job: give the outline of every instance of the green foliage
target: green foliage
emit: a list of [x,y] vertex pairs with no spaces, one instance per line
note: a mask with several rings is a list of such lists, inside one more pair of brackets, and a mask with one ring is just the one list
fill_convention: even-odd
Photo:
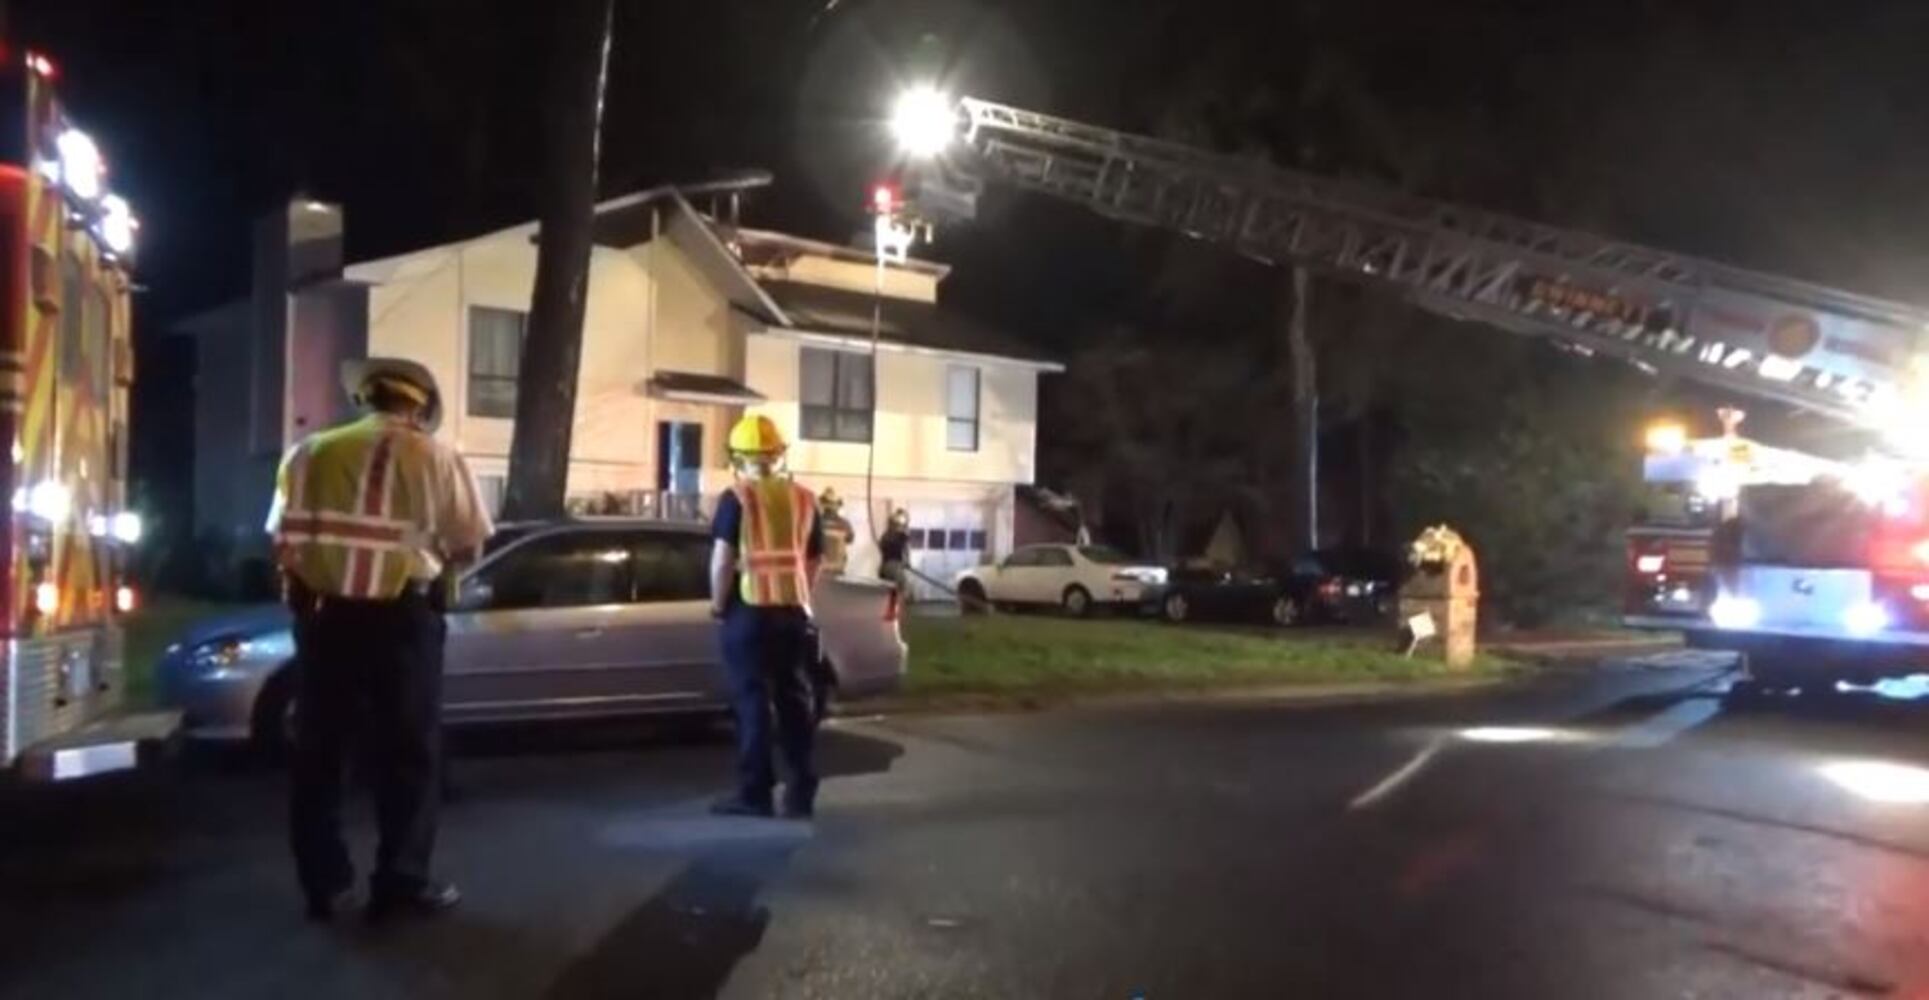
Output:
[[1507,623],[1530,626],[1614,603],[1623,568],[1623,532],[1637,500],[1640,477],[1639,436],[1647,387],[1632,372],[1607,362],[1561,355],[1543,343],[1497,337],[1485,330],[1430,322],[1408,346],[1409,364],[1401,364],[1394,397],[1407,436],[1393,458],[1391,478],[1401,530],[1407,537],[1429,524],[1445,522],[1457,528],[1473,545],[1482,567],[1484,609]]

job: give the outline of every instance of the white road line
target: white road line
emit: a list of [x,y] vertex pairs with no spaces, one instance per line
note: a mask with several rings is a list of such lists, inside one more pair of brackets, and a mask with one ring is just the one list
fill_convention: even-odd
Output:
[[1722,711],[1721,699],[1713,697],[1694,697],[1685,699],[1635,725],[1622,730],[1608,745],[1613,747],[1650,749],[1665,745],[1678,736],[1710,720]]
[[1444,741],[1437,739],[1416,753],[1409,761],[1351,800],[1349,810],[1357,810],[1370,806],[1387,797],[1422,770],[1444,746]]

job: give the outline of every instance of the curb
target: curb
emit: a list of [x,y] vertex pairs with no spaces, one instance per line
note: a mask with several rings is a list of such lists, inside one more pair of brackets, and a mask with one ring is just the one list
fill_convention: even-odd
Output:
[[1335,704],[1440,697],[1480,691],[1508,683],[1515,679],[1504,675],[1391,682],[1372,682],[1153,689],[1139,691],[1082,693],[964,693],[918,697],[884,697],[837,705],[831,714],[835,718],[867,718],[920,715],[1017,713],[1064,709],[1095,709],[1145,707],[1166,704],[1291,703]]

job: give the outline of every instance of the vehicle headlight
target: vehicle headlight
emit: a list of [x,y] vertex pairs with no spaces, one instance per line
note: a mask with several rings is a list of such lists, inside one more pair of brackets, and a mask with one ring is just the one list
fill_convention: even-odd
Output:
[[230,636],[207,641],[190,648],[187,658],[194,673],[212,680],[228,679],[241,676],[242,672],[234,668],[256,651],[254,643],[242,637]]

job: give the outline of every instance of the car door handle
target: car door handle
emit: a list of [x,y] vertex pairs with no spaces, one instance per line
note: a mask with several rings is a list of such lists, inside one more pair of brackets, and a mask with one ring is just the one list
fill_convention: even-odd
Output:
[[599,638],[604,635],[604,629],[600,627],[591,627],[577,630],[574,634],[576,638],[584,640]]

